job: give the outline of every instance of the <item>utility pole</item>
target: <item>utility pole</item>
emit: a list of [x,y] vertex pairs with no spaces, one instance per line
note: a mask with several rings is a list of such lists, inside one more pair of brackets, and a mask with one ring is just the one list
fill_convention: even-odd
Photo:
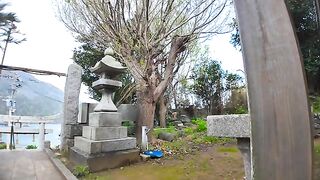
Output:
[[[16,74],[14,76],[14,81],[11,85],[10,89],[10,93],[9,97],[5,99],[8,109],[9,107],[8,113],[9,119],[11,119],[10,117],[12,116],[16,109],[16,103],[14,99],[14,96],[16,92],[17,88],[19,88],[21,86],[18,82],[20,81]],[[8,127],[10,127],[10,136],[8,136],[7,141],[7,149],[13,149],[14,147],[14,131],[13,122],[9,121],[8,122]]]

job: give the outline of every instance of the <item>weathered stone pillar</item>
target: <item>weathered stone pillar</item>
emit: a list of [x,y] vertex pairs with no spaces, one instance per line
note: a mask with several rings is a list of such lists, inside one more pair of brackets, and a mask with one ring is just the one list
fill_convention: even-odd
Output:
[[81,126],[77,126],[76,127],[77,123],[79,108],[79,97],[81,85],[82,68],[79,65],[75,64],[71,64],[68,69],[68,71],[65,85],[64,98],[63,121],[61,131],[61,145],[60,149],[63,150],[68,150],[68,148],[73,146],[74,142],[74,136],[77,135],[81,135],[81,130],[82,132]]

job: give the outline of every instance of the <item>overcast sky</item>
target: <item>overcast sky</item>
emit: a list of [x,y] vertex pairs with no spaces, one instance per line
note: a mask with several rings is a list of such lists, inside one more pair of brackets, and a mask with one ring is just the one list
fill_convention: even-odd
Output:
[[[25,34],[26,41],[18,45],[13,44],[9,44],[4,64],[8,65],[24,67],[61,72],[66,72],[68,67],[72,62],[72,51],[77,45],[72,35],[56,17],[54,3],[50,0],[6,0],[10,5],[6,10],[14,12],[21,21],[17,26],[20,31]],[[215,36],[211,41],[205,43],[209,45],[210,55],[221,62],[224,69],[234,72],[238,69],[243,69],[241,53],[232,47],[230,43],[230,34]],[[53,76],[36,76],[41,80],[48,82],[63,90],[64,88],[65,78],[61,78]],[[83,100],[87,99],[82,91],[82,98]]]

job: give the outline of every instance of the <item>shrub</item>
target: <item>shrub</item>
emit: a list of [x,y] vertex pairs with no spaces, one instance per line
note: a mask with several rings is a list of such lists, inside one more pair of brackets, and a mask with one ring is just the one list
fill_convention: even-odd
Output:
[[194,120],[193,118],[192,123],[197,125],[197,132],[206,132],[207,130],[207,123],[204,119],[198,118],[195,119]]
[[6,149],[6,144],[0,144],[0,149]]
[[83,177],[89,175],[90,171],[89,173],[89,170],[87,166],[80,165],[76,165],[78,166],[75,166],[73,173],[75,176],[79,178],[79,177]]
[[122,127],[123,126],[127,127],[127,132],[128,136],[134,136],[135,134],[135,126],[134,122],[130,121],[123,121],[122,123]]
[[315,113],[320,113],[320,97],[310,97],[312,105],[312,111]]
[[37,149],[37,146],[35,145],[28,145],[27,144],[26,149]]
[[187,135],[193,134],[194,130],[190,127],[188,127],[184,129],[184,133]]

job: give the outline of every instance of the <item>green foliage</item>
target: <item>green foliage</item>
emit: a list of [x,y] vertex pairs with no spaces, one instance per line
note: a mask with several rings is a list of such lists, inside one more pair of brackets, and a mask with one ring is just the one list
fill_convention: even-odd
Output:
[[190,127],[188,127],[184,129],[185,136],[186,135],[190,135],[194,133],[194,129]]
[[[91,43],[85,40],[79,39],[79,41],[85,43],[81,45],[81,46],[74,50],[73,58],[76,63],[80,65],[83,69],[82,82],[89,87],[89,91],[93,99],[100,100],[102,94],[97,90],[92,88],[92,83],[100,78],[97,75],[91,72],[90,69],[92,67],[99,61],[104,57],[104,52],[103,47],[98,47]],[[129,72],[120,75],[118,78],[122,82],[123,86],[115,91],[113,99],[116,105],[118,105],[121,103],[130,103],[134,100],[135,92],[135,87],[133,78]]]
[[[4,12],[8,4],[0,2],[0,42],[9,43],[13,43],[18,44],[25,40],[24,38],[19,40],[15,38],[14,39],[14,34],[19,34],[21,37],[21,34],[17,29],[16,25],[14,24],[20,22],[15,13],[9,12]],[[0,47],[3,51],[4,46],[5,45],[1,45]]]
[[[287,7],[291,15],[297,36],[304,61],[304,65],[306,72],[308,83],[309,88],[309,92],[313,94],[320,94],[320,84],[318,83],[320,79],[320,32],[320,23],[317,19],[319,15],[316,10],[316,4],[314,0],[303,0],[305,1],[297,0],[286,0]],[[240,36],[238,26],[234,22],[234,26],[236,29],[232,35],[230,42],[236,47],[240,47]]]
[[4,144],[0,144],[0,149],[6,149],[6,144],[2,143]]
[[122,127],[123,126],[127,127],[127,132],[128,136],[134,136],[135,134],[135,126],[134,122],[130,121],[123,121],[122,123]]
[[237,106],[235,110],[235,114],[247,114],[248,113],[248,109],[245,107],[241,105],[240,105],[238,106]]
[[208,53],[208,48],[205,51],[199,54],[198,60],[192,71],[191,78],[193,79],[193,83],[191,86],[193,93],[198,96],[199,99],[201,99],[202,103],[208,110],[209,114],[222,114],[223,110],[223,94],[228,91],[241,87],[242,79],[239,75],[227,72],[222,69],[221,63],[211,58]]
[[158,137],[158,135],[162,132],[170,133],[175,134],[177,134],[177,131],[174,126],[170,126],[167,128],[155,128],[153,129],[153,133],[152,133],[154,137]]
[[311,98],[312,108],[313,113],[320,113],[320,96],[316,97],[311,97],[310,100]]
[[28,145],[27,144],[26,149],[37,149],[37,146],[35,145]]
[[74,167],[73,173],[76,177],[80,178],[78,177],[83,177],[88,175],[90,174],[89,170],[87,166],[79,165],[78,165]]
[[204,119],[198,118],[194,119],[192,119],[192,123],[196,125],[197,125],[197,127],[196,131],[199,132],[206,132],[207,130],[207,123]]

